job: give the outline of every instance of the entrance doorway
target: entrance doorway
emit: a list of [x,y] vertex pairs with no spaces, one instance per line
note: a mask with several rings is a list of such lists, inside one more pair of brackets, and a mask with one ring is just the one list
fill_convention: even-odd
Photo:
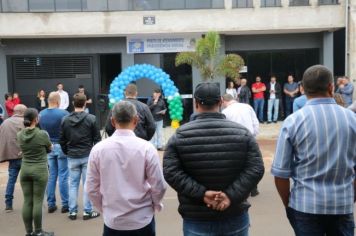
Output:
[[100,128],[104,127],[109,112],[108,105],[108,96],[111,82],[121,73],[122,67],[121,54],[99,54],[100,66],[100,89],[98,97],[99,110],[100,124]]

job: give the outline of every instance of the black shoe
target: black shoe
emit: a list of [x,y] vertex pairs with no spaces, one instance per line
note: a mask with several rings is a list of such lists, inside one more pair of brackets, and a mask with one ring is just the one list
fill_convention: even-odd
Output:
[[83,216],[83,220],[87,220],[99,217],[100,215],[101,214],[95,211],[91,211],[93,212],[84,212]]
[[50,232],[42,231],[39,233],[33,233],[30,235],[35,236],[54,236],[54,232]]
[[157,148],[158,151],[164,151],[166,150],[162,147],[163,148]]
[[273,123],[277,123],[277,121],[273,121]]
[[61,209],[61,213],[68,213],[69,212],[69,208],[67,207],[62,207]]
[[72,220],[76,220],[77,218],[77,213],[75,212],[71,212],[70,214],[69,212],[68,218]]
[[271,124],[273,122],[269,121],[268,120],[267,124]]
[[12,212],[13,211],[13,207],[11,206],[6,206],[5,208],[5,212],[8,213]]
[[259,195],[259,191],[257,189],[253,189],[255,190],[252,190],[250,195],[252,196],[250,197],[254,197],[258,195]]
[[53,213],[57,210],[57,206],[50,206],[52,207],[48,207],[48,213]]

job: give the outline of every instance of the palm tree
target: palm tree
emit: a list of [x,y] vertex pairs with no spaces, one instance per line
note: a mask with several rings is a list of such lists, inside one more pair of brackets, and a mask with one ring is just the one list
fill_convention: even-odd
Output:
[[234,80],[239,77],[239,72],[244,65],[243,59],[237,54],[233,54],[221,55],[220,52],[221,43],[220,42],[220,35],[216,32],[208,32],[205,36],[197,41],[196,48],[195,52],[182,52],[177,54],[175,64],[177,66],[184,64],[188,64],[195,67],[200,70],[201,77],[205,80],[212,80],[217,77],[224,76],[230,78]]

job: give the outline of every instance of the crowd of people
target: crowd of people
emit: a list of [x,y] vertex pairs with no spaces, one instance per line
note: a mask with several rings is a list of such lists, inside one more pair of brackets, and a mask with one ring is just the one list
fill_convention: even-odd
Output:
[[[47,198],[48,213],[57,212],[56,185],[58,181],[62,213],[67,213],[70,220],[77,220],[79,209],[77,202],[79,187],[81,180],[84,188],[83,195],[82,220],[90,220],[103,215],[104,223],[103,236],[134,235],[155,236],[155,212],[162,211],[162,201],[168,184],[177,192],[179,204],[178,211],[183,219],[183,232],[185,236],[204,235],[230,235],[245,236],[249,234],[248,197],[259,195],[257,187],[265,172],[261,151],[256,139],[259,132],[259,123],[264,121],[264,102],[267,97],[267,122],[277,122],[282,96],[282,88],[273,76],[266,86],[258,76],[250,91],[246,79],[241,79],[241,86],[236,90],[233,83],[229,84],[225,94],[221,95],[219,86],[214,83],[201,83],[195,88],[194,95],[195,112],[190,121],[177,129],[164,148],[162,169],[157,150],[163,150],[162,131],[162,120],[167,110],[160,89],[156,88],[146,105],[137,100],[137,88],[135,84],[129,84],[125,90],[125,99],[114,105],[108,117],[105,128],[109,137],[102,140],[96,117],[88,112],[87,106],[93,103],[82,85],[73,97],[74,112],[68,113],[69,99],[61,83],[57,85],[57,91],[50,92],[48,98],[43,90],[38,92],[37,108],[28,108],[20,102],[18,95],[6,95],[6,110],[11,109],[7,119],[0,125],[0,162],[8,161],[9,176],[5,196],[6,212],[12,212],[15,184],[19,174],[24,201],[22,209],[22,216],[27,236],[51,236],[55,233],[44,231],[42,225],[42,207],[45,193]],[[332,74],[326,67],[318,65],[307,69],[300,84],[295,83],[291,75],[283,87],[287,117],[282,126],[271,171],[275,178],[276,188],[286,209],[288,219],[297,236],[313,235],[353,235],[354,226],[353,213],[354,208],[356,152],[354,142],[356,138],[356,115],[345,107],[351,105],[352,101],[349,97],[354,88],[346,77],[337,80],[336,96]],[[252,94],[254,99],[254,109],[248,104]],[[303,94],[296,99],[298,93]]]
[[[301,82],[295,82],[293,75],[288,75],[286,83],[283,86],[278,83],[276,76],[271,76],[269,84],[261,82],[261,77],[257,76],[254,83],[252,84],[251,89],[247,86],[247,80],[243,78],[240,81],[240,86],[236,90],[234,82],[230,81],[226,90],[226,93],[231,95],[235,99],[241,103],[250,104],[252,98],[252,104],[257,115],[260,123],[267,121],[267,124],[274,123],[287,117],[292,113],[298,110],[304,106],[307,100],[306,96],[304,94],[304,90]],[[350,107],[352,104],[352,98],[354,90],[354,87],[347,76],[337,77],[336,87],[337,85],[334,95],[337,103],[345,107]],[[267,111],[265,114],[265,105],[267,103]]]

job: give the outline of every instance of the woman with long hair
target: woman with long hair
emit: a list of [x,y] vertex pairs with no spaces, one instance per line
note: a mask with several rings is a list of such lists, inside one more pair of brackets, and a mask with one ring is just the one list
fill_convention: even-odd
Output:
[[49,233],[42,230],[42,205],[48,178],[48,174],[47,153],[49,153],[52,147],[48,134],[36,127],[38,123],[38,111],[33,108],[27,108],[24,114],[24,124],[25,128],[17,134],[17,137],[22,154],[22,163],[20,177],[20,181],[24,198],[24,202],[22,211],[22,215],[26,230],[26,236],[53,236],[55,233]]
[[226,89],[226,93],[232,95],[235,100],[237,99],[237,92],[235,88],[235,85],[233,81],[229,81],[228,83],[228,87]]
[[42,89],[38,91],[36,99],[36,109],[39,111],[41,111],[47,108],[48,106],[47,100],[46,97],[46,92]]

